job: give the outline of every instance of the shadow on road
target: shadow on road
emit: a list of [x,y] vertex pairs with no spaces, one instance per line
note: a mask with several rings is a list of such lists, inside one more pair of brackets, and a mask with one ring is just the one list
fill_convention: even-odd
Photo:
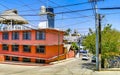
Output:
[[96,67],[95,63],[82,63],[82,68],[90,69],[91,70],[95,70],[95,65]]

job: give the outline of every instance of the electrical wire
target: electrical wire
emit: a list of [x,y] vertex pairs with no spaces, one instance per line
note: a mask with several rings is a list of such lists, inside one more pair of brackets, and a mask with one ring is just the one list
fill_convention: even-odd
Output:
[[[89,15],[87,16],[83,16],[75,17],[63,18],[59,18],[54,20],[64,20],[62,19],[66,20],[73,19],[82,18],[86,18],[94,16],[95,15]],[[27,20],[30,21],[41,21],[39,20]],[[43,21],[48,21],[46,20],[40,20]]]
[[28,5],[23,2],[24,1],[19,0],[19,2],[22,2],[20,3],[25,4],[23,5],[32,10],[34,9],[32,8]]
[[84,21],[72,24],[61,26],[56,28],[64,28],[64,27],[76,25],[89,22],[92,20],[86,20],[88,21]]
[[[60,6],[60,5],[50,0],[47,0],[50,2],[56,5]],[[67,10],[66,9],[70,11],[74,11],[71,9],[67,8],[63,8],[63,9]],[[78,13],[76,14],[80,15],[85,16],[82,14]],[[61,12],[61,14],[64,14],[64,12]],[[60,13],[56,13],[54,14],[58,14]]]
[[[58,8],[69,7],[79,5],[86,4],[90,2],[82,2],[84,3],[79,3],[66,5],[53,7],[54,8]],[[53,3],[53,2],[52,1],[52,3]]]

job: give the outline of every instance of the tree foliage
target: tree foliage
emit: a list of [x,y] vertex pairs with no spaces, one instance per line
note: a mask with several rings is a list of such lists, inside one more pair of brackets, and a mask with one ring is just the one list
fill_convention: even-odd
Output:
[[65,31],[65,35],[69,35],[72,30],[69,28]]
[[[120,41],[120,32],[116,30],[111,28],[112,25],[108,24],[104,27],[104,28],[101,33],[102,33],[101,37],[102,36],[101,40],[102,38],[102,58],[108,58],[114,56],[120,55],[120,43],[119,45]],[[89,28],[90,32],[86,37],[83,42],[83,44],[87,50],[88,48],[90,52],[94,54],[96,53],[96,44],[95,46],[96,42],[95,43],[96,39],[96,35],[95,32],[94,32],[90,29]]]
[[71,46],[73,50],[79,50],[79,45],[78,47],[77,43],[73,42]]

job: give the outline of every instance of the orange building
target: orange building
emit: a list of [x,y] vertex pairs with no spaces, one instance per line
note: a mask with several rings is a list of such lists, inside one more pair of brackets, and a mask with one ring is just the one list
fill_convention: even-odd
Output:
[[68,58],[73,56],[73,53],[64,51],[65,50],[63,44],[63,36],[64,32],[56,29],[54,27],[54,15],[53,8],[46,8],[43,6],[42,5],[41,17],[41,21],[37,28],[33,28],[23,24],[28,24],[28,23],[25,19],[20,16],[18,16],[17,10],[8,10],[3,13],[0,18],[0,23],[3,24],[0,28],[0,60],[1,62],[8,61],[15,61],[26,62],[47,63],[58,60]]
[[[60,57],[63,53],[64,55],[63,42],[63,31],[58,31],[60,30],[45,28],[47,29],[40,29],[34,30],[36,29],[26,30],[18,30],[0,31],[0,61],[16,61],[29,62],[44,63],[48,63],[52,61],[55,61],[59,54]],[[61,58],[64,59],[64,58],[65,57]]]

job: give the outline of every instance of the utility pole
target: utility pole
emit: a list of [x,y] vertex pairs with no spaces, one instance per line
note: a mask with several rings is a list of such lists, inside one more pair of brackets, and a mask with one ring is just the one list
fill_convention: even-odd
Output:
[[97,0],[88,0],[94,4],[94,10],[93,10],[95,13],[95,23],[96,35],[96,70],[99,71],[99,42],[98,29],[99,28],[98,25],[98,17],[97,12],[98,14],[97,7]]
[[98,56],[99,60],[99,67],[98,65],[99,69],[97,70],[101,70],[101,21],[102,17],[99,13],[98,15],[98,35],[99,41],[98,39],[99,43],[99,47],[98,45],[99,50],[98,48],[99,52]]
[[99,71],[101,70],[101,18],[99,13],[98,15],[97,5],[97,1],[99,0],[88,0],[94,4],[95,18],[95,22],[96,36],[96,70]]

